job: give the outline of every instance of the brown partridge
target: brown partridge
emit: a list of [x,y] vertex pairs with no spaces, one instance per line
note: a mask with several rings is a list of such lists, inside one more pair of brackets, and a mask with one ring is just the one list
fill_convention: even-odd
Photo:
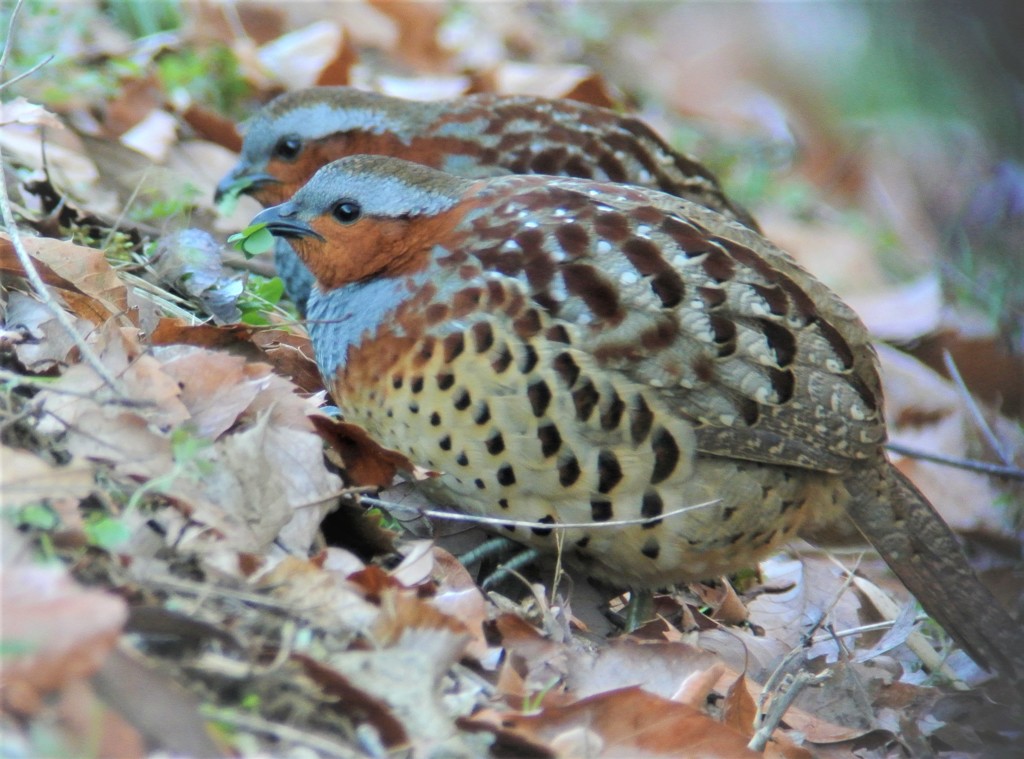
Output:
[[356,155],[323,167],[290,201],[264,211],[254,219],[290,241],[324,292],[311,302],[311,334],[321,372],[348,420],[364,426],[379,442],[444,475],[421,484],[433,498],[461,511],[536,523],[536,528],[508,527],[510,538],[554,551],[553,523],[582,524],[641,518],[648,522],[611,529],[576,527],[564,530],[564,551],[594,576],[640,588],[713,577],[749,565],[777,548],[803,526],[849,515],[928,611],[983,665],[1019,677],[1024,671],[1023,635],[971,571],[950,530],[923,497],[886,460],[877,361],[864,326],[843,302],[778,249],[751,232],[743,243],[720,234],[730,223],[714,211],[658,192],[604,182],[537,176],[467,180],[394,158]]
[[[508,174],[543,174],[602,179],[650,187],[705,205],[756,229],[754,220],[725,196],[714,176],[694,159],[675,151],[642,122],[607,109],[572,101],[520,96],[475,95],[447,101],[415,102],[347,87],[318,87],[281,95],[261,109],[247,124],[239,162],[218,186],[217,197],[240,185],[266,207],[289,199],[320,167],[336,159],[355,154],[389,155],[421,163],[453,174],[475,178]],[[313,278],[283,240],[275,249],[275,261],[290,298],[304,311]]]

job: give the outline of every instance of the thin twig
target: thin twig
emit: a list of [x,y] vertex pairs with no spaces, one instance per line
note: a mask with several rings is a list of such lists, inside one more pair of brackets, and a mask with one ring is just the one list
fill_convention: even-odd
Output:
[[4,74],[9,56],[13,37],[13,32],[16,24],[16,20],[23,4],[23,0],[17,0],[9,21],[8,30],[2,54],[0,54],[0,88],[6,85],[3,82]]
[[233,727],[267,735],[279,741],[287,741],[314,751],[319,755],[333,759],[365,759],[366,754],[349,746],[337,743],[337,736],[330,736],[297,728],[278,722],[271,722],[260,717],[246,714],[237,709],[226,709],[203,705],[200,710],[204,717]]
[[655,517],[650,517],[602,522],[572,523],[539,523],[535,521],[525,521],[496,518],[427,509],[413,508],[367,496],[360,496],[360,500],[374,506],[385,508],[391,511],[410,512],[438,519],[487,525],[499,527],[512,526],[528,528],[560,530],[571,529],[581,529],[616,528],[624,526],[656,524],[664,519],[697,509],[705,508],[719,503],[721,498],[667,512]]
[[763,752],[772,734],[781,721],[785,713],[802,690],[810,685],[818,685],[831,677],[833,673],[831,669],[827,669],[817,674],[802,670],[791,676],[786,676],[780,684],[779,692],[772,694],[772,699],[767,712],[759,712],[758,716],[759,726],[748,744],[748,748],[759,753]]
[[12,85],[21,80],[30,76],[53,60],[55,56],[51,54],[27,70],[9,80],[3,81],[0,85],[0,91]]
[[111,225],[105,237],[100,246],[103,251],[106,251],[127,215],[131,207],[135,202],[152,168],[152,165],[147,165],[139,179],[136,183],[130,196],[123,206],[118,216]]
[[927,452],[897,443],[890,442],[886,444],[887,449],[904,456],[933,462],[949,466],[982,473],[997,477],[1024,480],[1024,470],[1016,467],[999,465],[972,459],[968,459]]
[[1004,464],[1009,466],[1012,462],[1004,450],[1002,445],[994,433],[972,394],[967,387],[948,349],[943,349],[943,356],[944,365],[958,389],[973,419],[984,439]]
[[[67,312],[55,302],[49,290],[41,278],[21,238],[11,206],[5,182],[0,181],[0,216],[3,220],[18,258],[35,292],[43,304],[72,339],[78,348],[83,361],[87,363],[107,385],[119,395],[125,396],[120,383],[109,371],[76,328]],[[0,60],[0,79],[2,79],[10,51],[15,19],[22,5],[22,0],[18,0],[13,12],[6,42]],[[0,146],[0,171],[4,162],[2,146]]]

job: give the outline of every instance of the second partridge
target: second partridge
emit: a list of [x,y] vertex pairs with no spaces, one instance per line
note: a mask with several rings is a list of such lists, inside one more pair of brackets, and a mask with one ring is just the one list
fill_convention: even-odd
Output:
[[[751,232],[743,244],[720,233],[731,223],[713,211],[659,192],[603,182],[540,176],[512,176],[473,181],[393,158],[359,155],[326,165],[290,200],[255,217],[292,244],[324,292],[312,304],[310,331],[320,369],[346,419],[441,476],[420,484],[433,498],[458,510],[534,523],[506,531],[513,539],[553,552],[555,523],[584,525],[563,530],[565,552],[594,576],[638,588],[709,578],[748,566],[773,551],[804,526],[849,516],[929,612],[983,665],[1018,678],[1024,673],[1024,636],[971,571],[952,533],[921,494],[887,462],[877,361],[864,326],[843,302],[781,251]],[[604,530],[586,525],[638,517],[647,523]]]
[[[725,196],[713,174],[694,159],[674,150],[640,120],[576,101],[523,96],[474,95],[446,101],[416,102],[348,87],[317,87],[284,94],[267,104],[248,122],[239,162],[217,187],[218,198],[238,184],[265,206],[288,200],[322,165],[351,154],[375,154],[396,156],[469,178],[508,174],[543,174],[602,179],[650,187],[705,205],[756,229],[754,219]],[[275,262],[290,297],[304,312],[313,278],[285,241],[275,247]]]

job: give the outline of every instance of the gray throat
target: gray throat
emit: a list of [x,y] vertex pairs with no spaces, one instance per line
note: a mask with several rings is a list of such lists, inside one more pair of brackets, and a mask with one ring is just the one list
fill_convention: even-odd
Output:
[[323,293],[317,285],[312,290],[307,308],[308,332],[314,345],[318,367],[325,380],[329,382],[346,362],[349,347],[359,342],[361,336],[368,331],[372,335],[400,302],[407,291],[404,279],[381,278],[351,284]]

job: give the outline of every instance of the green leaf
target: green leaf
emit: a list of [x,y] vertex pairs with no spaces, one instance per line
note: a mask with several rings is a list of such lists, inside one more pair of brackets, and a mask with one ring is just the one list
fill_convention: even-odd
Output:
[[250,288],[253,295],[272,305],[277,304],[284,295],[284,285],[283,280],[279,277],[272,277],[256,283]]
[[57,514],[48,506],[43,504],[31,504],[20,509],[17,516],[18,525],[44,530],[52,530],[58,525],[59,521]]
[[90,544],[111,551],[127,542],[130,537],[130,531],[127,525],[118,520],[105,516],[85,524],[85,533]]
[[253,183],[253,178],[243,176],[233,181],[224,191],[220,200],[217,205],[218,212],[223,215],[230,215],[234,210],[240,197]]
[[240,322],[252,326],[267,326],[271,324],[269,320],[259,309],[254,309],[243,312],[240,318]]
[[230,236],[227,241],[233,245],[249,258],[271,249],[274,243],[274,237],[266,227],[266,223],[251,225],[241,232]]

